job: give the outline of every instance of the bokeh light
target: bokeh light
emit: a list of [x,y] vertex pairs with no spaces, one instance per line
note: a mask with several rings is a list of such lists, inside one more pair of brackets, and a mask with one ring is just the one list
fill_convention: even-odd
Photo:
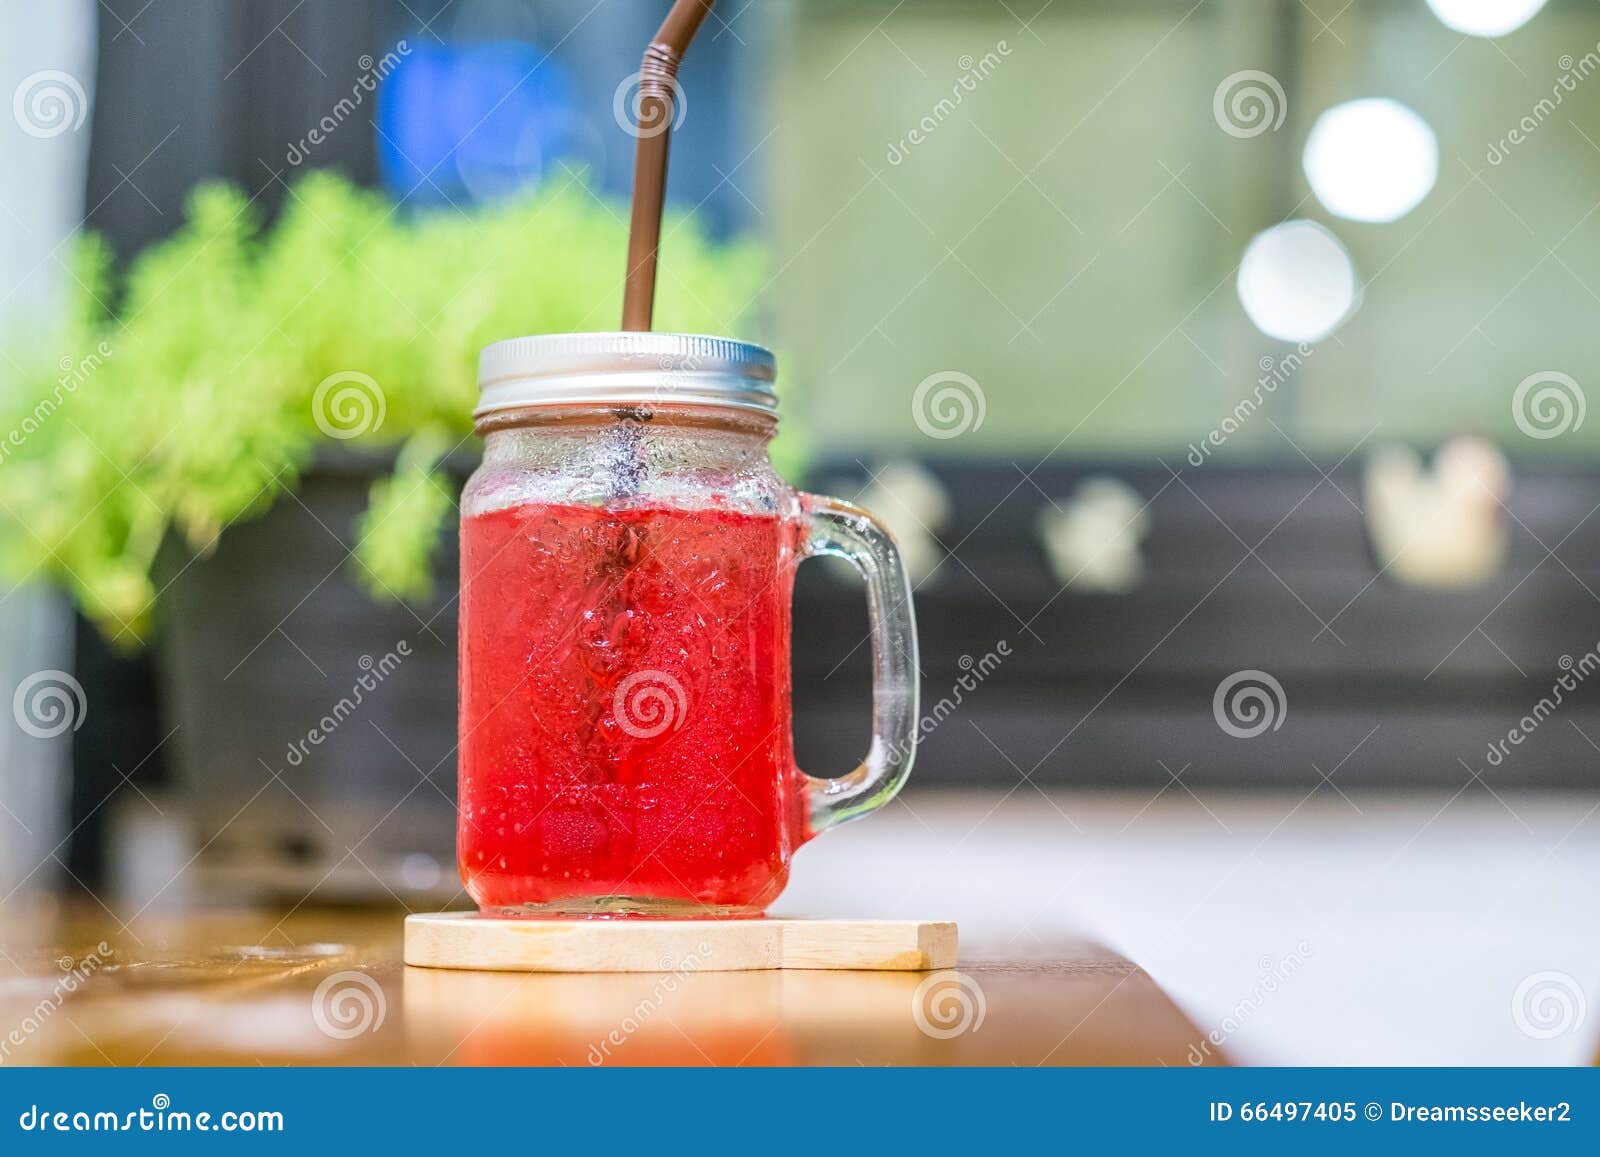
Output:
[[1424,199],[1434,186],[1438,173],[1438,144],[1433,130],[1419,115],[1398,102],[1383,97],[1342,102],[1321,114],[1308,136],[1303,155],[1304,170],[1314,193],[1331,213],[1362,222],[1390,222],[1404,215]]
[[1546,0],[1426,0],[1429,6],[1440,20],[1449,27],[1464,34],[1489,38],[1502,36],[1523,25],[1544,7]]
[[1237,287],[1240,300],[1251,321],[1266,335],[1280,340],[1314,342],[1330,334],[1355,308],[1358,292],[1353,261],[1337,237],[1318,224],[1305,220],[1292,220],[1259,233],[1246,249],[1238,274]]

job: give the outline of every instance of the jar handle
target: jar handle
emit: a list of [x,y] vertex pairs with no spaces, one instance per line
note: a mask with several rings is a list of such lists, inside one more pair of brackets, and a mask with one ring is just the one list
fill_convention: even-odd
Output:
[[801,494],[806,532],[800,551],[804,557],[829,555],[848,560],[866,579],[873,669],[873,716],[871,744],[865,761],[853,770],[835,778],[804,777],[809,813],[809,829],[813,834],[864,815],[887,804],[899,792],[912,767],[917,737],[919,707],[918,652],[911,586],[898,549],[889,530],[871,514],[847,502],[829,497]]

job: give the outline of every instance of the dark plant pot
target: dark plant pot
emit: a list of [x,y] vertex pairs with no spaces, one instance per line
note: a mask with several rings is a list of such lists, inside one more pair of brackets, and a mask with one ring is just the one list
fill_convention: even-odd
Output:
[[172,772],[202,854],[195,864],[209,891],[223,884],[270,885],[297,899],[314,888],[319,895],[455,894],[454,839],[457,538],[453,524],[440,536],[437,593],[425,604],[377,603],[357,581],[360,564],[351,556],[370,487],[392,464],[382,459],[342,456],[322,461],[264,517],[229,528],[209,557],[170,559],[157,654],[169,727]]

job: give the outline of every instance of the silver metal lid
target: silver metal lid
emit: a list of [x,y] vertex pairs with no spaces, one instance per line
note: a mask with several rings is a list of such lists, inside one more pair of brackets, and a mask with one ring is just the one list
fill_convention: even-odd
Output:
[[482,349],[479,364],[480,401],[474,412],[475,419],[510,409],[542,405],[590,405],[601,406],[678,404],[723,406],[775,414],[777,410],[774,355],[761,346],[718,337],[644,332],[611,332],[539,335],[500,341]]

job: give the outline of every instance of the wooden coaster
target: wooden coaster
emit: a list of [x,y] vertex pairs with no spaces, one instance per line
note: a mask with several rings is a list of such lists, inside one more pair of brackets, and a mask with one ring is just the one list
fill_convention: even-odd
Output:
[[540,972],[673,972],[807,969],[916,971],[953,968],[957,959],[957,928],[953,921],[754,919],[742,920],[570,920],[497,918],[459,912],[409,915],[405,922],[404,960],[407,965],[436,968]]

